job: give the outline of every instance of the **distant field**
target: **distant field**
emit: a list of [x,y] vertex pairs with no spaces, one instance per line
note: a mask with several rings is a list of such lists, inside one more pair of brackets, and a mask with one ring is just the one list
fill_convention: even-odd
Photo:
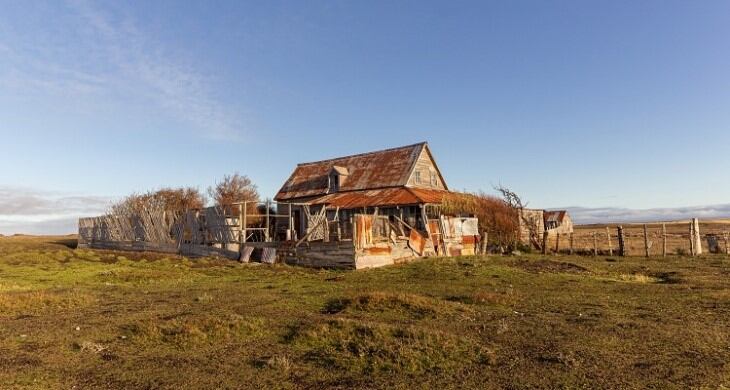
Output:
[[103,252],[72,249],[76,241],[68,237],[0,237],[0,388],[65,389],[356,388],[727,388],[730,384],[730,258],[723,255],[661,258],[539,255],[427,259],[408,264],[365,271],[339,272],[232,262],[212,259],[190,259],[152,254]]
[[[662,223],[653,222],[647,224],[650,246],[650,254],[658,256],[662,254],[663,239],[662,234],[662,224],[665,224],[667,233],[667,251],[669,255],[690,254],[689,231],[689,221],[672,221]],[[593,250],[593,233],[596,232],[599,251],[608,252],[608,243],[607,234],[611,234],[611,243],[614,250],[618,248],[617,224],[592,224],[588,225],[577,225],[574,229],[574,246],[576,250],[589,251]],[[703,251],[708,253],[709,249],[706,235],[716,235],[720,253],[725,251],[724,234],[730,234],[730,220],[714,220],[710,221],[700,220],[700,233],[703,237],[702,243]],[[622,223],[627,239],[626,244],[630,255],[643,256],[644,252],[643,223]],[[561,239],[560,247],[565,250],[569,249],[568,237],[564,235]],[[551,238],[549,245],[551,249],[555,249],[555,238]]]

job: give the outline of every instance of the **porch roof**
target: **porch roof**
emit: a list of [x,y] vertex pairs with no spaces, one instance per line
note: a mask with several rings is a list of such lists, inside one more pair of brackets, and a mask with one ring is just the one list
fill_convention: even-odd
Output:
[[365,207],[391,207],[405,205],[411,205],[441,203],[444,198],[452,193],[448,191],[428,189],[423,189],[404,187],[393,187],[389,188],[340,192],[326,195],[313,199],[308,202],[313,205],[326,205],[329,207],[338,207],[342,209],[349,209]]

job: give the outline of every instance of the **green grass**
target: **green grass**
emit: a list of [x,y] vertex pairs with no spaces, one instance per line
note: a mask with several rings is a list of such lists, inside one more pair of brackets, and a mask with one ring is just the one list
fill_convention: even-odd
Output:
[[372,270],[344,272],[252,264],[241,265],[227,260],[183,258],[163,255],[70,249],[75,241],[67,238],[0,237],[0,388],[66,389],[293,388],[724,388],[730,387],[730,258],[718,255],[695,258],[621,258],[564,256],[474,257],[431,259]]

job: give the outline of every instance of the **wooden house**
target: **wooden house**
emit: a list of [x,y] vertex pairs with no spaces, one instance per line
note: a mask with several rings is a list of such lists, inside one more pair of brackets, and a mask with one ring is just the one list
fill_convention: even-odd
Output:
[[360,268],[381,266],[432,254],[449,255],[474,254],[479,240],[477,218],[440,215],[440,206],[443,199],[451,194],[426,142],[412,145],[313,162],[299,164],[274,198],[277,203],[277,215],[290,215],[290,230],[285,235],[296,244],[293,251],[284,256],[286,262],[306,266]]
[[440,204],[443,198],[449,194],[447,185],[426,142],[417,144],[319,161],[299,164],[273,199],[278,202],[278,214],[292,213],[294,234],[300,237],[306,233],[324,207],[327,219],[340,221],[339,234],[348,234],[347,229],[355,213],[374,214],[396,218],[420,230],[425,230],[426,206]]

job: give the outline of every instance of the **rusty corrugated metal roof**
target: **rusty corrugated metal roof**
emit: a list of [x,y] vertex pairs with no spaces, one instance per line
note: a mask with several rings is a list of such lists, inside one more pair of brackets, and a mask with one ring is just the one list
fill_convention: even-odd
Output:
[[345,168],[349,174],[339,187],[341,192],[405,186],[411,171],[418,157],[427,144],[425,142],[412,145],[355,155],[308,163],[299,164],[275,197],[277,201],[322,195],[328,194],[328,175],[335,166]]
[[544,223],[545,222],[546,223],[550,221],[554,221],[560,223],[562,223],[567,212],[566,210],[561,210],[547,211],[547,210],[543,212]]
[[449,191],[400,187],[379,189],[341,192],[325,195],[307,202],[314,205],[327,205],[331,207],[339,207],[343,209],[348,209],[366,207],[383,207],[405,205],[413,205],[431,203],[440,203],[444,197],[451,194]]

